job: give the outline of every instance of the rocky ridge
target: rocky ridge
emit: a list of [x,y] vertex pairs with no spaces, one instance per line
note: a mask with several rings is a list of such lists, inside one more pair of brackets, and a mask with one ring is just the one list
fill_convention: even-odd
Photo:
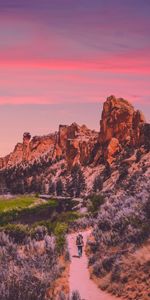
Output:
[[59,131],[53,134],[49,134],[45,136],[34,136],[31,140],[31,134],[26,131],[23,135],[23,142],[16,145],[13,152],[3,158],[0,158],[0,169],[9,167],[17,164],[23,162],[29,162],[39,158],[43,155],[48,154],[49,158],[53,159],[58,158],[64,156],[70,166],[74,165],[75,163],[79,163],[84,164],[89,157],[93,147],[97,139],[98,135],[96,131],[88,129],[85,125],[80,126],[74,123],[69,126],[65,125],[59,125]]

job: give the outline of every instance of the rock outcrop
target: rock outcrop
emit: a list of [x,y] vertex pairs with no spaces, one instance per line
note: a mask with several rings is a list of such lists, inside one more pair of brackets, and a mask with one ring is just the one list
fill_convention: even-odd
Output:
[[48,155],[49,159],[59,158],[63,156],[66,160],[69,167],[77,163],[86,164],[88,163],[90,155],[95,144],[97,142],[98,134],[96,131],[88,129],[85,125],[81,126],[75,123],[74,123],[69,126],[65,125],[59,125],[59,131],[55,133],[44,136],[36,136],[31,139],[31,134],[26,131],[23,135],[23,142],[16,145],[14,151],[4,158],[0,158],[0,169],[15,165],[22,162],[29,162],[39,158],[44,155]]
[[89,162],[90,157],[94,147],[97,141],[98,135],[96,131],[88,129],[85,125],[80,126],[75,123],[74,123],[69,126],[68,126],[66,131],[65,138],[62,140],[63,135],[60,138],[61,142],[60,147],[62,143],[64,145],[65,145],[64,149],[65,153],[65,156],[69,167],[76,164],[76,163],[80,163],[83,165],[87,165]]
[[4,168],[15,165],[22,162],[28,162],[34,160],[48,152],[50,153],[54,149],[55,139],[56,139],[54,134],[52,134],[45,136],[36,136],[31,139],[31,137],[30,133],[24,133],[23,136],[23,142],[19,143],[15,146],[14,151],[5,157],[0,159],[0,168]]
[[107,98],[107,99],[103,107],[102,115],[100,123],[100,132],[98,141],[100,146],[96,158],[97,160],[101,156],[105,158],[110,164],[114,159],[115,154],[124,147],[128,145],[129,146],[136,147],[140,145],[143,139],[144,144],[146,136],[144,133],[146,129],[144,131],[145,125],[145,119],[142,113],[138,110],[136,111],[132,105],[128,101],[121,98],[116,99],[114,95]]

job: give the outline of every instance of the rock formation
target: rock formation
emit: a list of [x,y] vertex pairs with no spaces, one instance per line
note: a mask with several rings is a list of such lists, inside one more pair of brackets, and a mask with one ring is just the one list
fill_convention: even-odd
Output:
[[65,125],[59,125],[59,131],[55,133],[44,136],[36,136],[31,139],[30,133],[25,132],[23,135],[23,143],[18,143],[15,147],[14,151],[4,158],[0,158],[0,169],[3,168],[15,165],[22,162],[27,162],[32,161],[39,158],[43,155],[48,155],[50,159],[58,158],[63,156],[66,160],[69,167],[70,167],[76,163],[87,164],[88,160],[89,160],[90,154],[96,142],[98,137],[98,133],[87,128],[85,125],[81,126],[75,123],[74,123],[69,126]]
[[67,127],[67,130],[65,140],[66,144],[65,145],[65,149],[66,159],[69,167],[77,163],[81,163],[83,165],[87,165],[89,161],[91,153],[94,147],[98,137],[98,133],[89,129],[84,125],[80,126],[75,123],[74,123]]
[[64,157],[70,169],[74,164],[79,163],[82,165],[87,165],[92,163],[97,164],[106,161],[110,164],[115,160],[117,154],[126,146],[137,147],[144,145],[150,148],[150,125],[145,123],[145,119],[142,113],[134,108],[128,101],[121,98],[118,99],[113,96],[107,98],[104,104],[100,124],[100,130],[99,135],[96,131],[88,129],[85,125],[81,126],[73,122],[70,126],[66,125],[59,125],[59,131],[53,134],[42,136],[36,136],[31,139],[30,133],[25,132],[23,136],[23,142],[17,144],[13,152],[3,158],[0,158],[0,169],[15,165],[24,161],[29,162],[39,158],[47,154],[49,159]]
[[43,136],[36,136],[32,138],[29,132],[25,132],[23,136],[23,142],[16,145],[14,151],[5,157],[0,159],[0,193],[6,190],[16,193],[21,193],[25,191],[30,192],[43,192],[43,187],[48,186],[48,183],[53,181],[55,184],[60,178],[66,188],[72,169],[75,164],[80,164],[81,168],[86,180],[87,192],[93,191],[93,183],[96,176],[98,184],[104,191],[112,188],[128,174],[128,168],[133,169],[138,170],[139,166],[135,166],[136,163],[141,161],[141,157],[150,151],[150,124],[147,124],[143,115],[140,111],[136,111],[132,105],[127,101],[121,98],[118,99],[111,95],[104,103],[100,125],[100,133],[89,129],[84,125],[80,126],[75,123],[69,125],[60,125],[58,132],[53,133]]
[[55,136],[56,135],[52,134],[45,136],[39,137],[41,136],[36,137],[36,136],[31,139],[31,137],[30,133],[24,133],[23,136],[23,142],[16,145],[13,152],[12,152],[4,158],[0,158],[0,168],[3,168],[15,165],[19,163],[27,161],[27,162],[35,159],[46,153],[51,151],[51,148],[54,148],[55,140]]
[[[141,144],[141,139],[143,139],[143,143],[145,143],[145,139],[146,137],[144,133],[145,123],[145,119],[142,113],[138,110],[136,111],[132,105],[128,101],[121,98],[117,99],[114,95],[107,98],[107,99],[103,107],[102,115],[100,123],[100,132],[98,141],[100,146],[98,152],[96,156],[96,161],[101,156],[105,158],[110,164],[114,159],[115,154],[124,147],[128,145],[129,146],[136,147]],[[141,130],[143,133],[142,135]]]

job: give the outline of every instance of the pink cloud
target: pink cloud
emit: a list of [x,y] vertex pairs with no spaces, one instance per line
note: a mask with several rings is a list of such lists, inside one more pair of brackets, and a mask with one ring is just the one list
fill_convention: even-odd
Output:
[[129,73],[131,72],[150,73],[150,54],[144,53],[142,55],[136,54],[131,56],[127,55],[113,55],[109,56],[105,55],[105,56],[96,57],[96,59],[68,59],[30,59],[24,60],[4,59],[0,61],[0,65],[6,68],[23,69],[38,69],[61,70],[81,70],[79,71],[90,70],[108,71],[113,72],[124,72]]

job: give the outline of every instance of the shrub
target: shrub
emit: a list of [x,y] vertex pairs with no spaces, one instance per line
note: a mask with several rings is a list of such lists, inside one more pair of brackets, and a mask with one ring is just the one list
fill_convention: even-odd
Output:
[[42,241],[35,241],[34,239],[28,238],[25,245],[18,245],[7,235],[3,232],[0,232],[0,300],[7,300],[46,300],[46,293],[47,289],[51,287],[51,285],[55,279],[59,276],[60,272],[59,266],[58,264],[54,238],[47,235]]
[[114,283],[114,281],[117,282],[120,280],[121,269],[120,265],[120,261],[116,261],[113,267],[111,277],[111,279]]
[[33,238],[38,241],[45,239],[44,238],[48,233],[48,231],[46,227],[41,225],[42,226],[38,226],[34,228],[36,229],[32,230],[31,235],[32,233],[32,238]]
[[[121,194],[113,195],[108,192],[105,197],[105,201],[102,205],[95,222],[95,226],[93,231],[94,241],[88,242],[88,245],[90,249],[90,253],[89,264],[93,266],[93,273],[97,276],[103,276],[110,272],[111,272],[111,280],[116,283],[121,280],[121,262],[124,255],[130,251],[134,252],[137,247],[141,246],[150,236],[150,201],[149,197],[150,185],[149,178],[144,175],[140,175],[136,173],[128,180],[133,183],[128,188],[127,192],[121,190]],[[134,196],[130,194],[134,191]],[[112,247],[113,249],[113,256],[112,253]]]
[[17,224],[18,225],[14,224],[10,224],[4,227],[6,228],[4,229],[6,234],[10,234],[9,235],[13,240],[16,243],[20,243],[20,244],[24,242],[25,242],[25,240],[29,235],[29,227],[27,225]]
[[102,265],[105,271],[106,270],[108,272],[110,272],[112,268],[113,264],[115,260],[115,257],[113,256],[108,257],[104,258],[103,263],[102,261]]
[[93,274],[97,276],[98,277],[99,277],[105,274],[101,263],[102,262],[96,261],[93,266]]
[[104,202],[105,201],[104,196],[95,194],[94,194],[90,196],[90,200],[91,206],[89,207],[89,211],[91,211],[93,213],[98,212],[98,210],[100,207]]
[[81,300],[81,299],[80,295],[78,291],[73,291],[72,293],[71,300]]
[[57,223],[55,229],[54,228],[54,233],[56,237],[56,245],[57,251],[60,255],[63,252],[64,248],[66,242],[65,235],[67,231],[67,224],[63,223]]

